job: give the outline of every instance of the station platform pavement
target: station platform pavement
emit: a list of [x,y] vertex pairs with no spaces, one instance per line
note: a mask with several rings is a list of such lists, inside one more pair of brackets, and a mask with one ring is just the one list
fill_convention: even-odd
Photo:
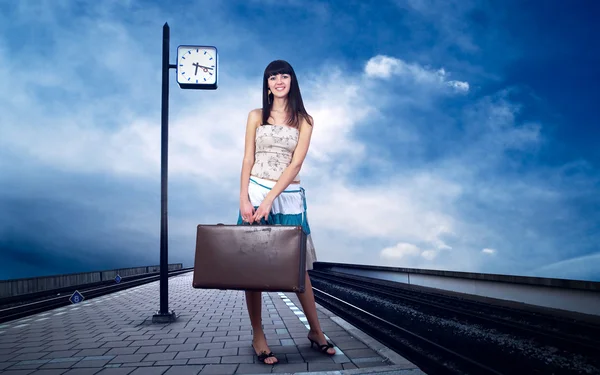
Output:
[[386,374],[420,375],[424,373],[413,364],[317,304],[319,318],[326,337],[335,345],[337,354],[330,357],[311,347],[307,338],[308,326],[299,301],[294,293],[263,292],[263,325],[270,349],[278,356],[279,364],[267,365],[259,362],[251,346],[252,335],[243,292],[192,289],[192,272],[169,278],[169,309],[173,309],[179,316],[175,322],[165,324],[152,323],[152,315],[159,307],[159,285],[158,281],[27,317],[0,325],[0,374],[39,375],[126,375],[266,374],[270,373],[289,374]]

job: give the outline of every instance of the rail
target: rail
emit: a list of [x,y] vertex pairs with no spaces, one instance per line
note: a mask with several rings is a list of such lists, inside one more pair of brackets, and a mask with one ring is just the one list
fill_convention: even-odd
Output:
[[580,321],[574,321],[551,315],[533,314],[527,311],[486,304],[433,292],[427,292],[410,286],[367,277],[313,269],[310,273],[317,302],[360,328],[418,366],[429,374],[512,374],[516,373],[541,374],[587,374],[600,372],[600,326]]
[[560,310],[565,313],[586,314],[592,319],[600,318],[600,282],[592,281],[492,274],[392,267],[324,262],[315,262],[314,269],[320,271],[330,271],[356,275],[391,281],[426,288],[432,288],[462,296],[468,296],[486,303],[504,304],[509,307],[525,304],[532,308],[539,307],[545,309],[551,309]]
[[[155,272],[150,274],[146,274],[124,277],[118,284],[114,280],[107,285],[86,284],[63,289],[63,292],[58,294],[52,291],[46,291],[46,295],[34,298],[22,299],[18,301],[12,301],[8,304],[0,305],[0,323],[2,323],[21,318],[45,311],[72,304],[71,298],[76,291],[86,299],[90,299],[121,290],[160,280],[160,272]],[[193,271],[193,268],[181,268],[183,269],[172,270],[168,272],[168,276],[171,277]]]
[[[29,298],[37,293],[41,295],[49,291],[58,291],[62,289],[67,289],[75,285],[92,284],[101,285],[107,282],[113,282],[117,276],[124,277],[154,273],[160,271],[160,265],[152,265],[148,266],[144,266],[74,273],[44,276],[4,280],[0,280],[0,305],[5,298],[16,297],[17,300],[24,296]],[[168,264],[168,270],[175,270],[184,268],[181,263]]]

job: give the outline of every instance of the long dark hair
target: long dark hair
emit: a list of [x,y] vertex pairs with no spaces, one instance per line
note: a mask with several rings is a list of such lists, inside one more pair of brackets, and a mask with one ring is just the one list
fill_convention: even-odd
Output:
[[288,124],[298,128],[300,122],[299,115],[305,118],[310,125],[314,125],[313,124],[304,106],[297,79],[295,72],[292,67],[287,61],[281,60],[274,60],[265,68],[263,79],[263,83],[262,124],[267,124],[272,107],[273,99],[269,98],[268,89],[269,91],[268,82],[269,77],[278,74],[289,74],[291,77],[291,81],[288,96],[287,110],[291,112],[291,116],[288,120]]

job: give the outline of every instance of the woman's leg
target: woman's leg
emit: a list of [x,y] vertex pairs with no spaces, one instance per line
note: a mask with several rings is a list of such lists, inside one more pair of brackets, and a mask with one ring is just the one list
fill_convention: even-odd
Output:
[[[259,355],[261,352],[270,353],[270,350],[267,344],[262,325],[262,293],[257,291],[245,291],[246,303],[251,323],[253,335],[253,346],[256,354]],[[269,364],[273,364],[277,362],[277,357],[269,357],[265,359],[265,363]]]
[[[312,288],[312,285],[307,271],[305,274],[305,292],[301,293],[296,293],[301,303],[305,316],[306,316],[310,326],[310,330],[308,335],[312,340],[316,341],[319,345],[323,345],[327,343],[326,339],[321,329],[317,314],[316,305]],[[335,354],[335,348],[328,348],[327,352],[330,354]]]

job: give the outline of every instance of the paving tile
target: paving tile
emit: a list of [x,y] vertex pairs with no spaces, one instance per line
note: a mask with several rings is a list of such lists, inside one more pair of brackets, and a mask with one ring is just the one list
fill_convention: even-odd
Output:
[[235,373],[236,374],[261,374],[270,373],[271,371],[272,366],[260,363],[256,364],[240,364],[237,369]]
[[[139,348],[132,348],[134,349],[138,349],[131,353],[122,353],[125,354],[141,354],[156,353],[165,352],[168,346],[166,345],[159,345],[157,346],[143,346]],[[125,349],[130,349],[128,348],[122,348]],[[116,350],[118,349],[113,349]]]
[[338,363],[328,362],[309,362],[308,365],[308,371],[312,372],[323,371],[337,371],[342,370],[344,369],[342,364]]
[[343,363],[342,365],[344,370],[346,370],[357,369],[358,367],[354,364],[350,362],[348,363]]
[[186,338],[180,337],[177,338],[161,339],[156,342],[155,344],[158,345],[169,345],[180,344],[184,344],[186,340]]
[[291,339],[281,339],[280,342],[282,346],[295,346],[295,341]]
[[188,361],[187,359],[181,359],[177,360],[165,360],[157,361],[153,364],[156,366],[180,366],[185,365],[189,362]]
[[211,364],[220,364],[221,357],[201,357],[197,358],[191,358],[188,360],[188,364],[202,365]]
[[213,357],[228,356],[237,355],[238,353],[238,349],[236,348],[227,348],[225,349],[209,349],[207,355],[205,356],[209,357]]
[[128,362],[120,364],[120,367],[152,367],[154,364],[154,362]]
[[47,363],[48,362],[40,363],[23,364],[20,362],[16,362],[18,363],[10,362],[14,364],[6,368],[6,370],[12,370],[10,371],[19,370],[30,370],[37,369],[45,363]]
[[97,349],[102,347],[105,343],[106,342],[91,342],[87,343],[80,343],[72,347],[72,349],[76,350],[85,349]]
[[185,366],[173,366],[168,369],[164,374],[165,375],[196,375],[200,373],[200,371],[205,367],[202,365],[189,365]]
[[3,370],[9,367],[14,365],[14,364],[18,362],[7,361],[3,362],[0,362],[0,370]]
[[143,360],[147,354],[128,354],[124,355],[116,355],[114,359],[109,362],[111,363],[120,363],[135,362],[139,362]]
[[22,348],[20,349],[13,346],[7,347],[2,347],[2,345],[0,345],[0,355],[5,355],[17,352],[17,351],[25,349],[26,348]]
[[165,352],[178,351],[189,351],[194,350],[197,348],[197,344],[189,343],[187,344],[176,344],[168,345],[166,349],[165,348]]
[[[303,357],[299,354],[285,354],[286,362],[289,363],[304,363],[305,361]],[[276,357],[281,360],[283,356],[279,355]]]
[[173,359],[185,359],[198,358],[202,358],[206,357],[208,350],[196,350],[194,351],[184,351],[176,352],[175,351],[176,355]]
[[103,348],[99,348],[101,349],[87,349],[79,350],[77,353],[78,356],[86,357],[87,356],[98,356],[105,355],[108,351],[113,349]]
[[20,361],[33,360],[40,359],[48,354],[47,352],[41,352],[36,352],[26,353],[15,355],[11,355],[7,356],[6,360]]
[[107,363],[109,363],[110,359],[107,359],[103,360],[83,360],[76,363],[71,366],[71,368],[100,368],[104,367]]
[[131,342],[130,346],[151,346],[158,345],[158,344],[160,340],[156,339],[146,339],[144,340],[138,340]]
[[343,350],[344,354],[350,358],[353,359],[357,358],[374,357],[378,357],[378,355],[374,350],[370,349],[350,349],[348,350]]
[[[97,340],[92,340],[88,341],[84,340],[79,340],[80,343],[93,342],[115,342],[115,341],[119,342],[126,339],[121,335],[120,334],[118,335],[103,337]],[[128,341],[131,341],[129,338]]]
[[138,368],[131,372],[130,375],[163,375],[169,368],[169,366],[153,366],[155,367],[145,368]]
[[339,363],[343,364],[352,362],[346,355],[342,355],[338,354],[332,357],[332,359],[335,363]]
[[37,341],[39,342],[25,342],[19,343],[13,346],[20,348],[33,347],[43,347],[45,343],[41,342]]
[[239,336],[217,336],[213,338],[212,342],[224,342],[233,341],[237,341],[239,340]]
[[205,332],[203,335],[203,337],[210,337],[223,336],[227,336],[229,331],[225,330],[221,330],[223,331]]
[[193,348],[198,349],[221,349],[231,347],[238,347],[246,343],[242,342],[218,342],[214,343],[210,342],[208,343],[200,343],[196,344]]
[[236,372],[238,365],[234,364],[208,364],[201,370],[200,375],[217,374],[233,374]]
[[131,372],[135,370],[134,368],[104,368],[104,369],[94,375],[127,375],[131,373]]
[[5,372],[2,373],[2,375],[25,375],[34,374],[32,373],[36,370],[30,369],[28,370],[9,370]]
[[356,340],[348,341],[344,341],[340,342],[336,340],[332,340],[333,342],[340,350],[345,351],[353,349],[369,349],[367,345],[360,341]]
[[65,357],[71,357],[76,355],[81,356],[78,354],[79,350],[72,350],[70,351],[53,351],[48,353],[41,358],[44,359],[49,359]]
[[99,347],[104,348],[111,348],[124,347],[133,346],[132,343],[134,342],[130,341],[109,341],[104,343]]
[[62,374],[66,375],[94,375],[98,373],[103,369],[99,368],[75,368],[73,369],[68,370]]
[[43,365],[38,368],[41,369],[67,369],[72,368],[73,365],[77,363],[78,362],[50,362],[48,363]]
[[113,348],[108,350],[105,354],[114,356],[118,355],[131,354],[140,354],[144,353],[139,351],[143,348],[141,347],[123,347],[119,348]]
[[143,360],[144,361],[159,361],[170,360],[174,359],[177,353],[175,352],[169,352],[165,353],[152,353],[147,355]]
[[145,334],[145,338],[161,340],[159,339],[171,339],[178,338],[179,335],[176,331],[175,333],[157,333],[146,335]]
[[359,368],[364,368],[379,367],[388,365],[385,362],[381,361],[377,361],[375,362],[367,362],[355,363],[355,365]]
[[132,335],[127,334],[125,335],[123,335],[122,338],[124,340],[135,341],[144,340],[153,339],[153,335],[149,334],[130,334]]
[[[200,331],[192,331],[190,332],[183,332],[179,333],[174,337],[168,337],[171,338],[191,338],[200,339],[202,336],[204,332]],[[211,339],[207,339],[209,340],[204,342],[210,342]],[[167,339],[162,337],[161,337],[158,339]]]
[[308,371],[308,364],[306,363],[290,363],[284,364],[278,363],[273,366],[272,373],[304,372]]
[[220,363],[225,364],[231,364],[235,363],[239,364],[243,363],[247,364],[250,363],[254,363],[254,356],[250,355],[237,355],[233,356],[222,356],[221,359]]

